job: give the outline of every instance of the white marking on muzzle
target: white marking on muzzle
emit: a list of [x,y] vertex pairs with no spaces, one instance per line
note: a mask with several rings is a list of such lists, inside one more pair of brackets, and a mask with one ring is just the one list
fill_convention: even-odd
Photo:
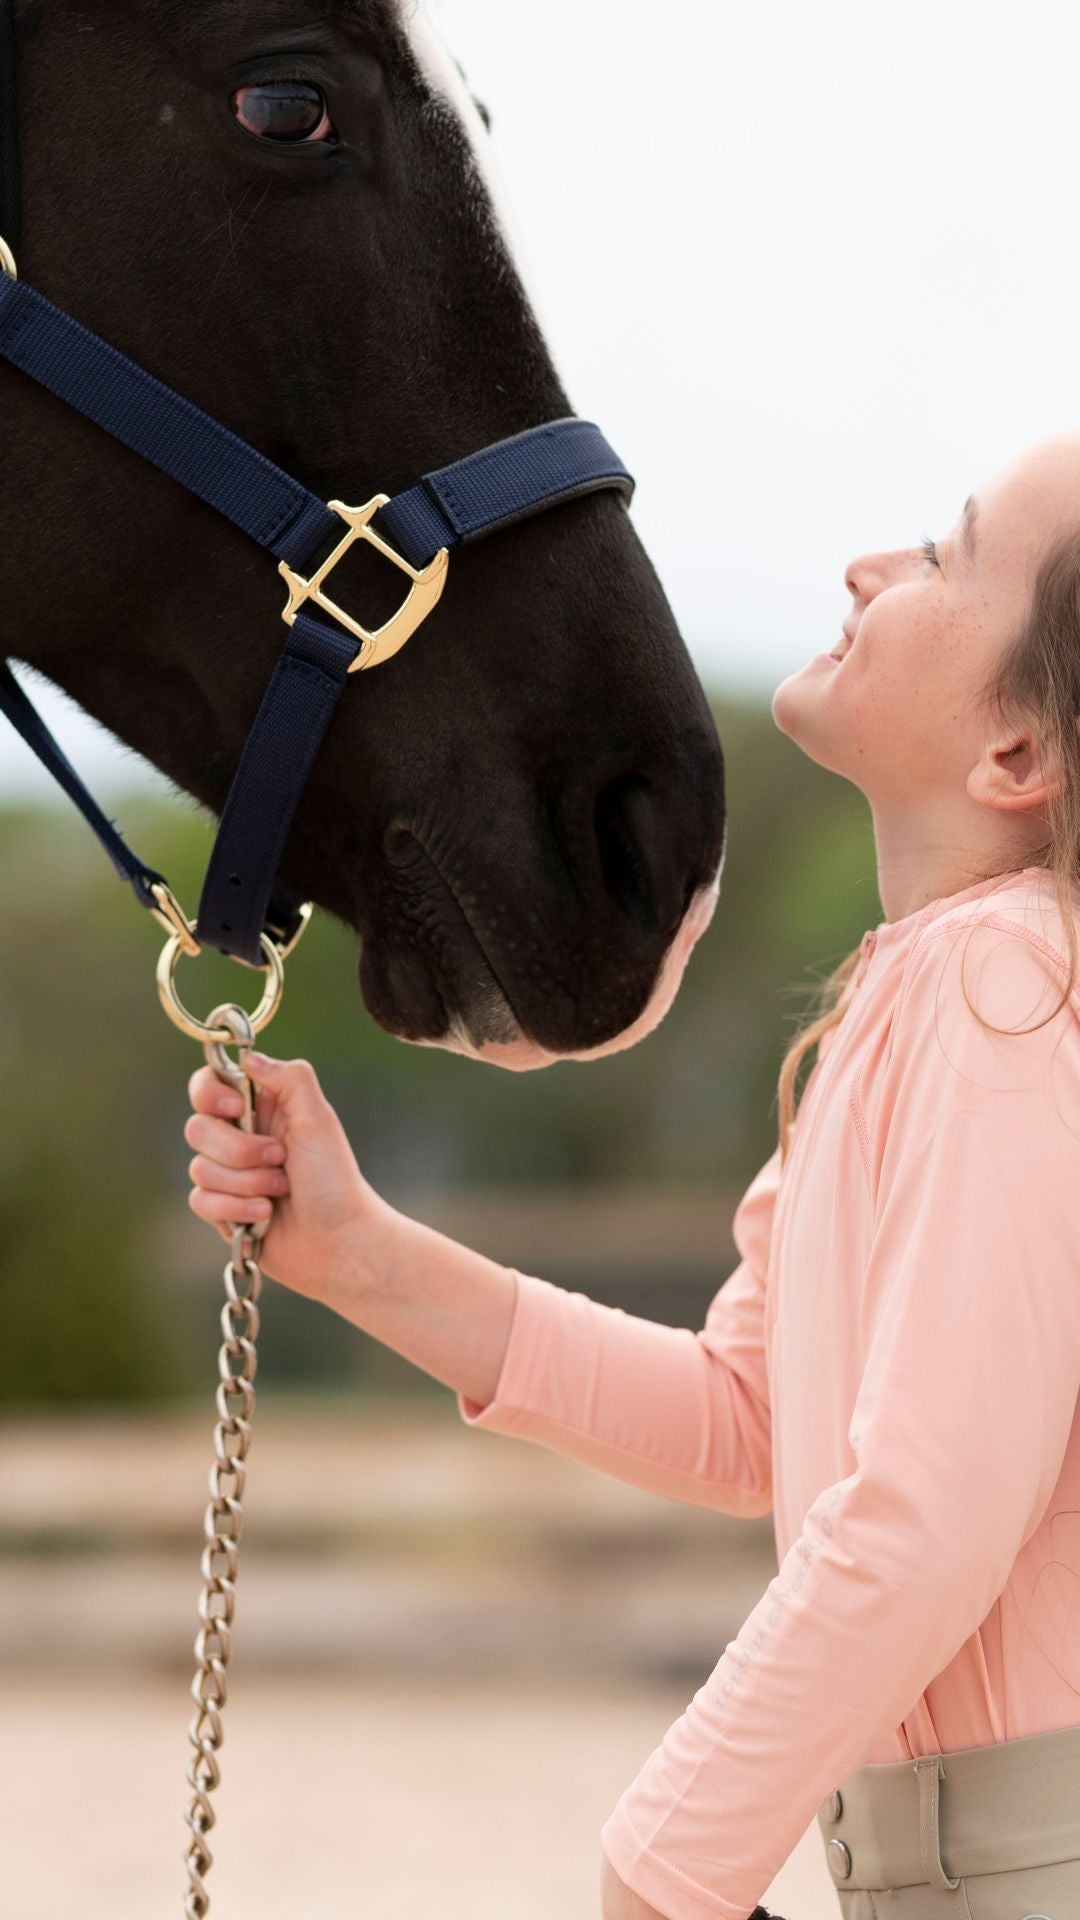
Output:
[[[516,1029],[518,1037],[500,1042],[487,1042],[478,1047],[471,1042],[459,1018],[453,1019],[447,1036],[437,1041],[423,1041],[418,1044],[440,1048],[513,1071],[528,1071],[546,1067],[560,1060],[587,1062],[605,1058],[631,1047],[655,1029],[668,1012],[678,992],[692,950],[711,922],[717,904],[727,845],[727,825],[725,821],[724,845],[715,877],[696,894],[665,957],[650,999],[639,1017],[621,1033],[596,1048],[578,1052],[555,1053],[537,1045]],[[503,1000],[509,1026],[516,1026],[510,1006]]]

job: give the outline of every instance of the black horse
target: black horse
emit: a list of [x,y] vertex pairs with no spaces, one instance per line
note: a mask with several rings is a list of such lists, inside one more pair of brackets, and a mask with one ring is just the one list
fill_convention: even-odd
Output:
[[[27,280],[323,495],[361,502],[494,441],[570,412],[517,271],[484,169],[485,126],[458,73],[408,0],[16,0],[24,224],[18,267]],[[282,879],[358,930],[363,999],[389,1032],[521,1067],[630,1044],[663,1014],[716,900],[725,842],[723,758],[710,713],[660,587],[619,499],[609,493],[570,503],[455,556],[440,611],[397,659],[349,684],[284,850]],[[219,813],[281,640],[281,583],[274,568],[222,519],[18,373],[0,364],[0,511],[5,557],[5,650],[33,664],[203,805]],[[349,589],[372,627],[400,600],[400,577],[365,573]],[[627,316],[598,312],[597,325],[626,327]]]

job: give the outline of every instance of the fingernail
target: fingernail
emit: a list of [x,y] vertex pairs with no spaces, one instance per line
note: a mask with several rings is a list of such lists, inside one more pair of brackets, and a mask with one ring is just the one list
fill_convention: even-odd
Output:
[[221,1105],[223,1113],[235,1116],[242,1114],[244,1110],[244,1102],[239,1096],[233,1095],[223,1097]]
[[262,1216],[271,1212],[272,1208],[272,1204],[269,1200],[257,1199],[252,1202],[252,1211],[257,1215]]
[[285,1157],[285,1149],[279,1143],[266,1148],[263,1155],[264,1165],[281,1165]]
[[258,1070],[263,1070],[268,1066],[269,1062],[266,1056],[257,1051],[253,1050],[247,1054],[247,1061]]

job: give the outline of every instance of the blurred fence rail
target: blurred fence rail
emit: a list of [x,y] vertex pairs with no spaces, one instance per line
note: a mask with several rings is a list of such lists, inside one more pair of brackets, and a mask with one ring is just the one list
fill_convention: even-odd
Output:
[[731,1241],[731,1219],[740,1194],[736,1187],[659,1187],[645,1182],[639,1187],[506,1190],[396,1194],[395,1204],[452,1237],[469,1241],[506,1265],[579,1270],[608,1285],[618,1285],[619,1274],[632,1274],[634,1288],[652,1283],[662,1304],[664,1276],[671,1271],[716,1274],[716,1286],[726,1273]]
[[[465,1429],[448,1397],[427,1407],[398,1402],[353,1409],[277,1399],[265,1391],[258,1407],[238,1596],[237,1645],[247,1666],[413,1673],[623,1674],[702,1681],[777,1569],[770,1519],[744,1521],[659,1500],[527,1443]],[[9,1420],[0,1429],[0,1611],[7,1624],[0,1645],[0,1667],[30,1670],[172,1669],[189,1665],[211,1424],[206,1408],[182,1407],[166,1414]]]

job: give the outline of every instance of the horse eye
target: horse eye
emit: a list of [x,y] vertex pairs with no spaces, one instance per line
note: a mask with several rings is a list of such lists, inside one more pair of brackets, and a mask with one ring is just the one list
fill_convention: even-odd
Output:
[[282,80],[258,83],[240,88],[231,95],[232,111],[243,128],[252,135],[274,142],[289,143],[334,140],[336,136],[321,89],[305,81]]

